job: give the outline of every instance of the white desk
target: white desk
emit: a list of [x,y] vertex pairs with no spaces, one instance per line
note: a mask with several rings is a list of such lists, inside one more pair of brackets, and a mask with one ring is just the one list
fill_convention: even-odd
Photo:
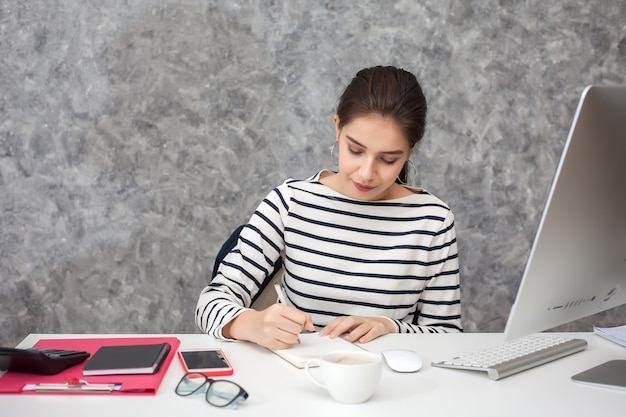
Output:
[[[469,350],[487,347],[502,341],[502,334],[466,334],[420,335],[393,334],[380,338],[363,346],[377,352],[391,348],[411,348],[421,353],[425,366],[415,374],[399,374],[384,368],[379,389],[367,403],[353,405],[337,404],[320,388],[311,383],[303,371],[290,365],[266,349],[247,343],[218,341],[201,334],[179,335],[182,347],[222,346],[234,366],[235,374],[229,378],[241,384],[251,396],[236,410],[215,408],[206,403],[202,395],[185,398],[176,396],[174,389],[183,372],[177,358],[172,363],[156,396],[58,395],[0,395],[0,413],[3,417],[40,416],[52,417],[83,416],[103,417],[142,416],[203,416],[207,415],[328,417],[341,416],[470,416],[623,416],[626,408],[626,391],[583,385],[570,381],[572,375],[612,359],[626,359],[626,349],[590,333],[569,334],[589,341],[589,347],[584,351],[498,381],[490,381],[485,373],[433,368],[429,363]],[[31,334],[17,346],[22,348],[30,347],[40,338],[75,337],[102,337],[98,335]]]

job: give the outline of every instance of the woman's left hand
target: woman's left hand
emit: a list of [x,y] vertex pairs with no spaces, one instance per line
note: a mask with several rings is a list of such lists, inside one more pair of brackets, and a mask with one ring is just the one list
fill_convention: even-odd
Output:
[[335,319],[320,331],[320,336],[328,336],[332,338],[338,337],[344,335],[345,340],[352,342],[366,343],[379,337],[389,333],[395,333],[396,329],[391,321],[383,317],[342,316]]

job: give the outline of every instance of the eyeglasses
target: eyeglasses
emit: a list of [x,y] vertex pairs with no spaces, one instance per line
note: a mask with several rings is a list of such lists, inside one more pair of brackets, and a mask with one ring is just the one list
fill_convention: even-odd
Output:
[[238,401],[243,401],[248,398],[248,394],[244,389],[234,382],[226,380],[214,380],[209,378],[203,374],[199,373],[187,373],[181,379],[175,389],[176,394],[180,396],[188,396],[195,394],[202,393],[204,388],[206,402],[217,407],[223,407],[230,406],[236,409]]

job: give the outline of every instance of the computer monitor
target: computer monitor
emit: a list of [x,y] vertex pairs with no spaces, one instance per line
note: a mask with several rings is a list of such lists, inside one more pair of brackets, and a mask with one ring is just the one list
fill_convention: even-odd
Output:
[[626,86],[588,86],[583,90],[549,193],[545,207],[515,300],[506,325],[505,338],[512,339],[547,330],[626,303]]

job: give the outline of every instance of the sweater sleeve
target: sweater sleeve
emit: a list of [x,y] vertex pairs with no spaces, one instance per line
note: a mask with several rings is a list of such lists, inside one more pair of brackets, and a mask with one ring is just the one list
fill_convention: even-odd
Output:
[[417,303],[414,314],[402,320],[391,319],[397,327],[397,332],[404,333],[431,333],[462,332],[460,292],[460,279],[457,243],[453,215],[451,210],[442,225],[441,229],[432,242],[433,254],[432,265],[429,280]]
[[224,258],[218,266],[217,274],[201,292],[196,306],[195,315],[196,324],[202,332],[218,338],[223,338],[222,328],[240,314],[249,309],[253,298],[259,291],[265,280],[269,278],[284,248],[284,219],[288,210],[289,190],[286,182],[270,192],[257,208],[241,232],[235,246]]

